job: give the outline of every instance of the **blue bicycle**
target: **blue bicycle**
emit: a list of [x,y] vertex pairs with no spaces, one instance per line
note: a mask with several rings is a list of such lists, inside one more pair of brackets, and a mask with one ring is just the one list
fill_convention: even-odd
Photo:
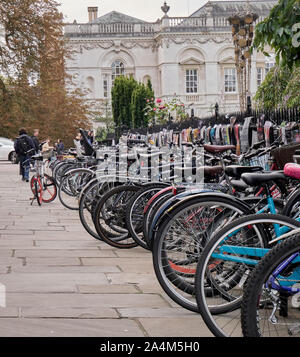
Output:
[[243,336],[248,337],[300,337],[300,230],[298,229],[287,235],[284,240],[275,246],[259,263],[252,272],[244,292],[241,307],[241,321]]

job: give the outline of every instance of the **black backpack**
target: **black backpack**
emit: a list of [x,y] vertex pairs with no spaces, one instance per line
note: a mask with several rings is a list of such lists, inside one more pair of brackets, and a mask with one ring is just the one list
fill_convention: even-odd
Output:
[[29,141],[26,135],[23,135],[18,138],[19,149],[21,154],[26,155],[32,148],[32,146]]

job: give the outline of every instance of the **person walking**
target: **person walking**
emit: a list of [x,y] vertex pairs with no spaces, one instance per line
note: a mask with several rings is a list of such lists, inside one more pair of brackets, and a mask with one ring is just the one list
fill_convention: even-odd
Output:
[[29,176],[30,164],[27,160],[35,153],[36,149],[35,145],[33,141],[30,136],[27,135],[26,129],[22,128],[19,131],[19,136],[16,140],[14,145],[16,154],[18,155],[20,166],[20,175],[22,176],[22,180],[28,182],[29,182]]
[[34,144],[36,153],[40,152],[39,151],[39,147],[40,143],[38,138],[39,134],[39,129],[34,129],[33,136],[31,137]]

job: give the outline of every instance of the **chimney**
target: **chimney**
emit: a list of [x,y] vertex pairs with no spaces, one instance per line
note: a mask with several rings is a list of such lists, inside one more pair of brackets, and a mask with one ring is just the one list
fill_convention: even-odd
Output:
[[96,19],[98,18],[98,7],[88,7],[89,22],[91,22]]

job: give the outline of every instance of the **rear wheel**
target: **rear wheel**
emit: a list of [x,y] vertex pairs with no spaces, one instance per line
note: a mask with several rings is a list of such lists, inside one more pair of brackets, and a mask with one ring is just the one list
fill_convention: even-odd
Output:
[[[300,337],[300,302],[299,298],[300,290],[300,261],[299,257],[300,241],[300,234],[298,229],[297,233],[293,232],[280,243],[271,250],[260,262],[253,271],[244,291],[241,312],[241,318],[243,337]],[[295,289],[293,292],[288,289]]]
[[200,256],[205,246],[218,229],[246,212],[248,207],[233,201],[229,198],[220,197],[216,198],[198,197],[183,203],[173,210],[169,210],[167,217],[159,227],[154,240],[153,249],[153,262],[156,275],[159,282],[166,293],[177,303],[187,309],[195,312],[199,311],[195,297],[195,287],[194,282],[197,264]]
[[[249,276],[261,258],[266,252],[265,248],[269,248],[269,241],[276,237],[274,227],[275,223],[281,228],[285,227],[285,229],[290,230],[300,227],[300,223],[288,217],[280,215],[264,214],[257,214],[239,218],[227,225],[215,234],[205,247],[199,259],[195,280],[195,287],[197,304],[202,317],[208,327],[215,336],[220,337],[238,337],[242,336],[240,318],[240,309],[243,293],[243,288],[247,282]],[[207,294],[207,289],[208,285],[211,289],[211,294]]]
[[130,186],[124,185],[113,189],[101,197],[95,209],[94,222],[96,230],[101,239],[110,245],[114,247],[126,249],[135,247],[138,245],[131,237],[126,224],[126,209],[128,201],[132,198],[135,193],[140,190],[140,186],[128,185]]

